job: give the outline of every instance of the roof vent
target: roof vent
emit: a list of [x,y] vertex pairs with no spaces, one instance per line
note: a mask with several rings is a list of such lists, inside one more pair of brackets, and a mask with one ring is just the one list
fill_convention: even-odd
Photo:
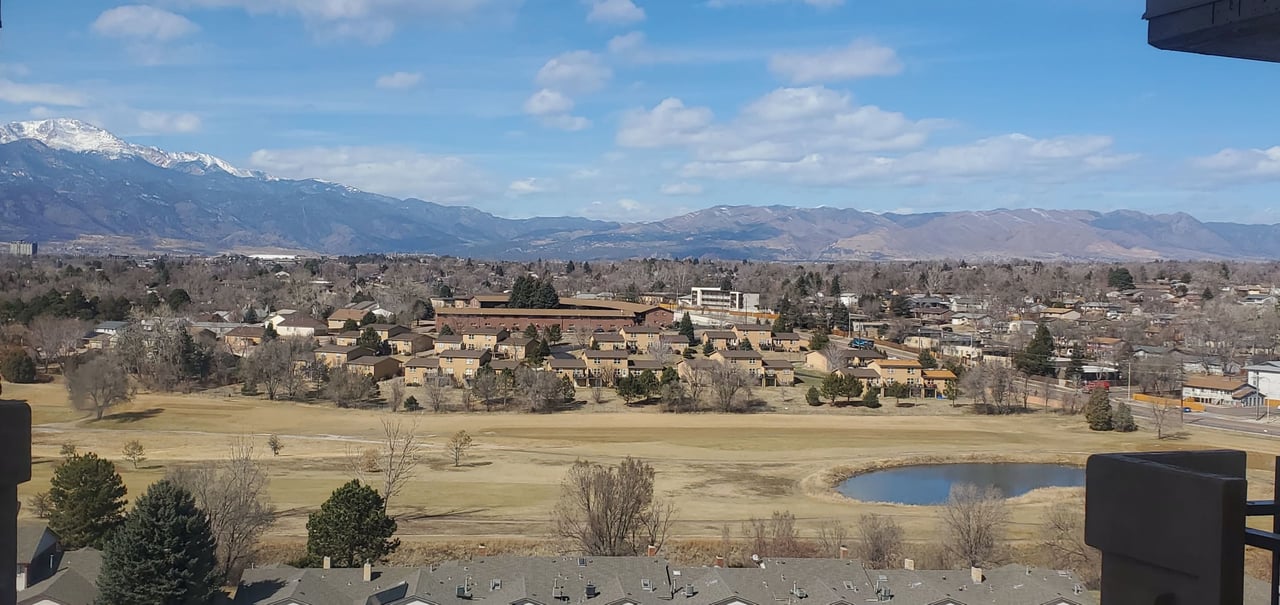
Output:
[[472,597],[472,591],[469,585],[464,584],[456,586],[456,594],[457,598],[470,600]]
[[579,567],[583,567],[587,566],[587,559],[582,557],[581,557],[577,559],[577,564]]
[[501,589],[502,583],[501,579],[492,579],[490,585],[490,591],[497,591]]
[[792,595],[799,599],[804,599],[808,596],[806,591],[798,586],[798,584],[794,583],[791,592]]
[[683,590],[684,596],[687,598],[691,598],[697,594],[693,584],[686,584]]
[[654,589],[652,582],[649,578],[643,578],[641,581],[641,585],[643,590],[652,592]]
[[592,583],[588,582],[585,586],[585,595],[587,599],[595,598],[599,594],[596,586]]

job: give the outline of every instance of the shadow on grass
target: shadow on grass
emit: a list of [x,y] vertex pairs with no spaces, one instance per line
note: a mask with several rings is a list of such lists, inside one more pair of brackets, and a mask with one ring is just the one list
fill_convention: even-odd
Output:
[[[101,422],[132,423],[156,417],[166,410],[163,408],[151,408],[151,409],[127,412],[121,412],[107,415],[102,418]],[[90,422],[99,422],[92,419]]]
[[397,519],[407,520],[411,521],[416,520],[439,519],[457,517],[462,517],[486,512],[489,508],[477,507],[478,508],[461,509],[457,509],[439,512],[432,512],[420,511],[398,515]]

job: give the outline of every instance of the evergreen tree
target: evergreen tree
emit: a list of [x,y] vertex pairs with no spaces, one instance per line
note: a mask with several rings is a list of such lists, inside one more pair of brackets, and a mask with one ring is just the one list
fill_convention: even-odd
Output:
[[377,354],[382,347],[383,342],[377,331],[371,327],[366,327],[356,341],[356,346],[364,348],[376,354]]
[[812,406],[821,406],[821,399],[817,387],[810,386],[806,393],[806,402]]
[[536,291],[535,300],[535,308],[544,309],[556,309],[559,305],[559,297],[551,281],[550,276],[548,278],[539,283]]
[[772,333],[775,334],[784,333],[789,331],[781,313],[777,316],[772,324],[771,329]]
[[833,405],[838,397],[845,393],[843,378],[838,373],[831,373],[824,378],[820,390],[820,394],[829,400]]
[[809,350],[814,351],[821,351],[830,343],[829,334],[824,326],[820,326],[814,330],[809,342]]
[[652,370],[645,370],[638,378],[638,390],[643,398],[647,399],[657,392],[659,387],[659,380]]
[[1134,277],[1128,269],[1123,267],[1108,270],[1108,286],[1115,290],[1129,290],[1135,287]]
[[575,264],[573,260],[569,260],[566,264],[565,272],[568,274],[572,274],[576,269]]
[[327,555],[334,567],[356,567],[364,564],[381,562],[399,547],[400,541],[392,538],[397,528],[397,522],[386,515],[384,499],[371,487],[363,485],[357,480],[353,480],[334,491],[317,512],[310,513],[306,527],[308,532],[307,553],[309,563],[314,565]]
[[911,306],[910,301],[907,297],[900,295],[895,295],[890,298],[890,312],[896,317],[909,317],[911,314]]
[[344,332],[359,331],[360,328],[359,323],[352,319],[347,319],[343,325],[342,331]]
[[537,340],[538,348],[538,358],[539,362],[540,362],[551,355],[550,347],[546,340]]
[[557,343],[563,340],[562,328],[557,324],[553,324],[544,331],[547,343]]
[[378,322],[377,316],[372,311],[368,311],[362,318],[360,322],[361,326],[366,326],[374,324]]
[[938,367],[938,363],[936,358],[930,350],[926,349],[920,352],[918,356],[918,361],[921,365],[923,369],[934,369]]
[[572,402],[576,397],[576,388],[572,379],[568,376],[562,376],[562,384],[561,388],[562,396],[565,402]]
[[848,307],[842,303],[838,302],[832,307],[831,324],[837,328],[848,329],[850,326],[850,313]]
[[863,382],[854,376],[847,375],[843,377],[840,389],[846,398],[846,402],[851,402],[853,398],[859,397],[863,394],[864,388]]
[[1208,287],[1205,287],[1201,295],[1203,301],[1208,301],[1213,299],[1215,295],[1212,289]]
[[678,327],[678,333],[686,337],[692,345],[696,341],[696,337],[694,327],[689,313],[685,313],[680,320]]
[[248,324],[254,324],[260,321],[259,317],[255,309],[251,305],[243,315],[242,322]]
[[881,407],[879,399],[878,389],[873,387],[866,390],[862,398],[862,405],[873,409]]
[[840,278],[839,280],[839,275],[833,275],[829,283],[828,292],[828,296],[834,298],[838,298],[842,292]]
[[709,357],[711,355],[715,352],[715,348],[711,342],[712,341],[707,341],[704,345],[702,351],[704,355]]
[[264,328],[263,336],[264,342],[269,341],[276,340],[279,336],[273,324],[267,323]]
[[175,312],[179,310],[191,302],[190,294],[184,289],[179,288],[171,291],[166,298],[167,305]]
[[445,325],[439,330],[438,334],[441,336],[450,336],[455,334],[455,331],[449,325]]
[[664,367],[659,378],[659,384],[663,386],[670,384],[679,382],[679,377],[678,373],[674,368],[668,367]]
[[1083,376],[1084,370],[1084,356],[1080,345],[1073,348],[1068,367],[1066,373],[1068,378],[1073,379],[1077,379]]
[[35,383],[37,376],[37,368],[33,359],[23,349],[13,349],[0,355],[0,377],[12,383],[23,384]]
[[1085,409],[1086,418],[1091,430],[1098,431],[1109,431],[1114,429],[1112,418],[1113,411],[1109,399],[1109,393],[1103,389],[1095,389],[1091,394]]
[[100,603],[115,605],[201,605],[213,602],[222,580],[217,568],[216,545],[207,515],[196,506],[194,499],[188,491],[165,479],[152,485],[136,503],[120,529],[106,545],[98,585]]
[[88,546],[101,549],[111,534],[123,522],[124,498],[127,492],[120,476],[111,462],[90,452],[83,454],[74,454],[64,460],[54,471],[49,492],[51,507],[49,526],[61,539],[63,546],[68,549],[76,549]]
[[744,338],[739,344],[738,347],[739,350],[749,351],[754,349],[754,348],[750,340]]
[[588,274],[592,274],[592,269],[589,263],[589,261],[584,261],[582,265],[582,269],[584,273]]
[[1116,405],[1113,410],[1111,419],[1113,430],[1120,432],[1132,432],[1138,429],[1130,408],[1123,400],[1118,400]]
[[1051,360],[1054,352],[1054,344],[1053,337],[1044,323],[1039,323],[1033,337],[1022,352],[1017,356],[1016,363],[1018,369],[1029,375],[1038,376],[1051,376],[1055,373]]
[[539,332],[537,326],[531,323],[527,326],[523,332],[523,336],[531,341],[535,340],[539,337]]

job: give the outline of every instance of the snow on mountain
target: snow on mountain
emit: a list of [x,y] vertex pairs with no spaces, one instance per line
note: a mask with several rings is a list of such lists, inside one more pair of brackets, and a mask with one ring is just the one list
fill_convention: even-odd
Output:
[[188,152],[167,152],[157,148],[132,144],[99,127],[78,120],[63,118],[15,122],[0,127],[0,144],[23,140],[36,140],[53,149],[84,153],[100,154],[110,158],[135,157],[160,167],[177,169],[197,174],[203,174],[211,170],[217,170],[242,178],[267,178],[262,172],[238,168],[219,158],[207,154]]

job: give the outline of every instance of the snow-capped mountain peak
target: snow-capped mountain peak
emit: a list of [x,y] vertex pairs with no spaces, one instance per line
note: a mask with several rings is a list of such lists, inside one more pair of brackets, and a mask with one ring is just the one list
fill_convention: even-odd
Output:
[[219,158],[207,154],[188,152],[167,152],[157,148],[129,143],[104,129],[82,121],[66,118],[55,118],[46,120],[14,122],[0,127],[0,144],[9,143],[20,140],[36,140],[53,149],[82,153],[94,153],[112,158],[135,157],[160,167],[202,173],[212,170],[218,170],[234,176],[245,178],[266,178],[263,173],[238,168]]

